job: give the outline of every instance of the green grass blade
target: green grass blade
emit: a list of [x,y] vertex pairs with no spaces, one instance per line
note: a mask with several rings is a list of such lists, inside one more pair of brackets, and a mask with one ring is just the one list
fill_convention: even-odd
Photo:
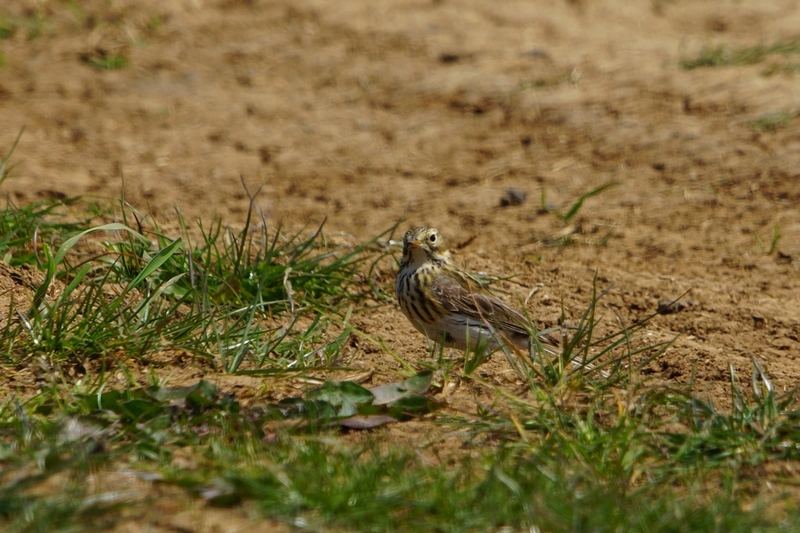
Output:
[[90,234],[98,232],[124,231],[129,233],[138,239],[144,242],[150,242],[147,238],[131,228],[121,223],[110,223],[105,225],[89,228],[66,240],[60,247],[54,258],[54,264],[60,265],[64,258],[71,248],[73,248],[81,239]]
[[7,163],[17,146],[26,127],[23,126],[17,136],[11,147],[7,153],[0,162],[0,187],[9,175],[9,169],[5,168]]
[[156,271],[176,253],[182,244],[182,238],[179,237],[166,247],[161,249],[147,264],[138,275],[129,282],[128,290],[135,288]]
[[559,216],[565,223],[569,223],[572,218],[576,215],[581,208],[585,200],[586,200],[601,193],[606,190],[619,186],[620,182],[611,182],[600,186],[582,195],[578,199],[565,214]]

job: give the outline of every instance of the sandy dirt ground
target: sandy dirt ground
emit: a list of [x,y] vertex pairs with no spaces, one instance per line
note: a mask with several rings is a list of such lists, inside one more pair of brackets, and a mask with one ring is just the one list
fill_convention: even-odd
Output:
[[[316,0],[87,0],[76,9],[56,0],[21,0],[0,6],[0,17],[31,22],[0,43],[0,147],[5,153],[23,126],[25,131],[11,161],[19,163],[0,192],[16,204],[79,194],[104,206],[120,199],[124,181],[125,200],[168,226],[178,208],[188,220],[220,218],[241,225],[249,205],[242,181],[252,190],[264,185],[256,202],[272,221],[298,228],[327,218],[326,232],[357,242],[374,236],[404,217],[402,227],[435,225],[457,246],[457,261],[471,270],[516,277],[501,285],[515,301],[531,295],[526,308],[544,327],[556,325],[563,305],[568,319],[576,320],[588,303],[595,274],[601,287],[614,286],[599,306],[610,322],[629,324],[655,311],[659,301],[685,295],[679,312],[655,317],[644,332],[646,338],[679,340],[653,367],[661,382],[695,382],[697,389],[724,406],[729,394],[729,364],[747,381],[756,357],[780,390],[798,385],[800,367],[800,117],[800,69],[775,67],[800,65],[800,56],[772,54],[756,64],[685,70],[679,64],[708,46],[745,47],[798,39],[800,4],[797,0],[693,1],[552,0],[487,2],[479,0],[330,1]],[[393,305],[357,319],[359,326],[411,362],[427,356],[427,345]],[[394,379],[392,358],[362,341],[351,348],[352,363],[374,371],[373,382]],[[620,185],[588,200],[569,227],[540,208],[543,191],[549,204],[564,212],[581,194],[610,181]],[[126,57],[126,68],[99,71],[87,61]],[[15,275],[0,268],[6,293],[34,274]],[[522,205],[500,205],[509,187],[528,194]],[[789,117],[774,129],[759,127],[757,120],[783,113]],[[394,272],[388,263],[377,279],[391,291]],[[235,387],[258,391],[258,383],[242,380]],[[774,251],[768,250],[776,226],[781,236]],[[399,440],[414,424],[390,430]],[[569,246],[556,239],[573,230]]]

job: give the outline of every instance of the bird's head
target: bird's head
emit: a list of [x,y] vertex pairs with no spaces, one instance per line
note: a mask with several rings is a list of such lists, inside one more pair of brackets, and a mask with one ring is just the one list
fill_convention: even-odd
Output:
[[449,256],[444,239],[436,228],[415,227],[408,230],[403,237],[403,259],[405,263],[414,262],[426,262],[432,260],[447,260]]

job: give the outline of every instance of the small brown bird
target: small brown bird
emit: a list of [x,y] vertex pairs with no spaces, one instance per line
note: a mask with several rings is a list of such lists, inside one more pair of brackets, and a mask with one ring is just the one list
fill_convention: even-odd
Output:
[[[510,346],[528,353],[531,341],[529,323],[524,316],[490,292],[473,277],[454,263],[439,231],[433,228],[415,227],[406,232],[403,238],[403,256],[396,279],[396,293],[401,309],[416,328],[430,339],[444,346],[474,351],[481,346],[490,351]],[[539,335],[538,340],[548,353],[558,354],[559,341],[550,335]]]

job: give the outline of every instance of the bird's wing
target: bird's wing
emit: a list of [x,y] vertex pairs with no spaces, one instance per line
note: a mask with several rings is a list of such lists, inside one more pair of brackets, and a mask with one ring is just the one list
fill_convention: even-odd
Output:
[[[510,334],[516,334],[529,335],[529,331],[525,326],[529,323],[526,318],[503,301],[492,295],[475,280],[465,274],[459,273],[452,275],[439,275],[433,280],[432,289],[448,311],[458,313],[476,321],[485,322],[500,330]],[[555,346],[559,345],[558,340],[549,335],[540,335],[540,341]]]

